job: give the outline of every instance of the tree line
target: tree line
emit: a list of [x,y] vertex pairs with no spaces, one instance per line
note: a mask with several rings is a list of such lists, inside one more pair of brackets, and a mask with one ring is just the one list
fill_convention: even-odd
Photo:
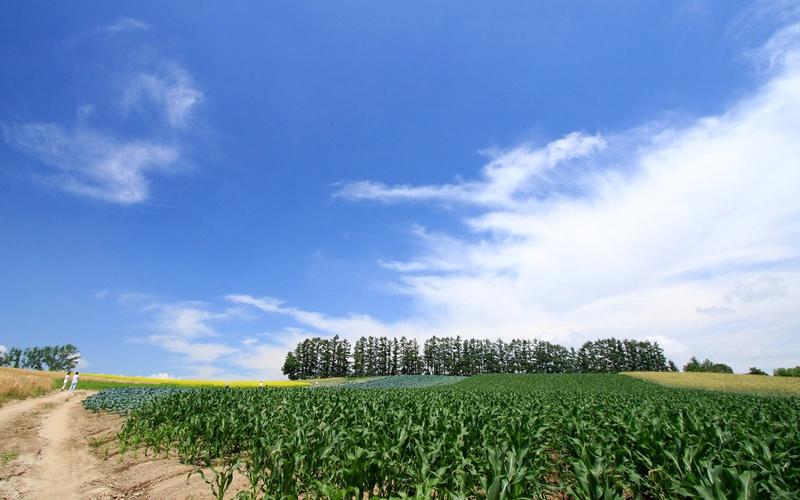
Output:
[[77,347],[71,344],[62,345],[22,348],[16,347],[12,347],[0,352],[0,366],[5,367],[33,369],[37,370],[60,371],[70,371],[75,369],[80,358],[80,354]]
[[381,337],[362,337],[356,341],[352,349],[348,341],[336,336],[332,338],[310,338],[299,343],[294,351],[287,353],[282,372],[292,380],[348,376],[379,376],[427,374],[436,375],[460,375],[467,376],[484,373],[610,373],[626,371],[678,371],[674,364],[667,360],[660,346],[655,342],[632,340],[603,339],[586,342],[577,350],[541,340],[516,339],[509,341],[498,340],[462,339],[458,337],[432,337],[426,340],[421,349],[416,339]]
[[800,377],[800,366],[793,368],[778,368],[773,371],[775,376],[784,377]]

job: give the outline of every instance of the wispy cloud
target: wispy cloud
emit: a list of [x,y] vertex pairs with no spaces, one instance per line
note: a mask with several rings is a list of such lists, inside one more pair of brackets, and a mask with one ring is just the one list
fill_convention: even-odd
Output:
[[156,315],[154,327],[155,333],[147,336],[144,341],[158,346],[169,352],[181,355],[184,363],[192,364],[213,362],[219,359],[239,352],[239,349],[223,341],[215,340],[219,335],[214,327],[215,323],[223,322],[238,316],[236,311],[230,309],[219,311],[214,311],[206,304],[198,302],[165,303],[150,303],[143,308],[147,311],[154,311]]
[[244,310],[240,304],[227,300],[220,303],[192,301],[166,302],[146,294],[133,294],[134,300],[128,300],[128,295],[120,296],[119,304],[127,308],[132,308],[147,318],[143,336],[128,339],[132,342],[151,345],[170,354],[169,376],[174,377],[175,370],[183,377],[211,379],[259,378],[264,379],[275,379],[284,377],[280,370],[286,352],[294,347],[295,343],[309,334],[295,328],[287,328],[273,333],[245,334],[252,329],[253,315]]
[[714,316],[719,316],[731,314],[735,313],[735,310],[729,307],[723,306],[709,306],[705,307],[700,307],[696,308],[696,313]]
[[434,200],[446,203],[457,203],[505,207],[512,207],[521,204],[529,204],[536,198],[531,196],[531,192],[550,170],[571,160],[580,159],[605,148],[606,142],[602,137],[575,132],[549,144],[543,148],[519,147],[500,155],[485,166],[480,180],[440,185],[425,185],[421,186],[405,185],[388,186],[380,182],[368,181],[358,181],[345,184],[338,189],[334,196],[349,200],[375,200],[383,202],[414,201]]
[[112,23],[101,28],[104,31],[112,34],[116,34],[122,32],[129,31],[146,30],[150,28],[150,25],[137,19],[129,17],[123,17],[118,19]]
[[47,183],[73,194],[124,205],[142,202],[148,197],[150,190],[149,174],[159,171],[168,172],[173,168],[180,156],[179,146],[146,141],[116,139],[106,132],[80,127],[69,130],[55,124],[28,123],[19,125],[2,126],[3,136],[8,143],[56,170],[57,174],[45,177]]
[[333,317],[317,312],[305,310],[293,307],[284,307],[282,300],[271,297],[255,297],[244,294],[233,294],[225,297],[229,302],[251,306],[265,313],[289,316],[302,326],[327,334],[332,335],[336,334],[350,338],[365,335],[394,335],[398,329],[374,319],[368,315],[358,314],[352,314],[345,317]]
[[[101,103],[82,103],[76,106],[76,120],[74,124],[32,122],[13,124],[0,124],[6,142],[50,169],[49,173],[35,174],[44,184],[80,196],[122,205],[141,203],[150,197],[152,180],[155,174],[167,174],[185,170],[182,137],[191,126],[197,107],[204,99],[204,95],[184,68],[176,62],[159,57],[140,63],[133,69],[114,62],[121,54],[115,54],[112,61],[104,61],[115,79],[107,81],[109,87],[117,86],[118,104],[104,108],[107,117],[119,113],[123,122],[94,119]],[[117,33],[133,29],[145,29],[147,25],[135,19],[124,18],[103,29]],[[129,126],[147,124],[148,133],[131,135]]]
[[746,282],[738,282],[734,288],[726,294],[726,300],[731,301],[737,300],[747,302],[759,301],[777,297],[784,297],[788,295],[787,286],[784,280],[778,276],[762,275],[752,281]]
[[140,73],[134,77],[125,89],[121,102],[124,112],[128,113],[133,110],[143,113],[147,110],[146,103],[155,106],[156,112],[161,114],[166,123],[174,129],[184,128],[190,123],[193,113],[204,98],[203,93],[184,69],[175,63],[164,63],[158,72]]

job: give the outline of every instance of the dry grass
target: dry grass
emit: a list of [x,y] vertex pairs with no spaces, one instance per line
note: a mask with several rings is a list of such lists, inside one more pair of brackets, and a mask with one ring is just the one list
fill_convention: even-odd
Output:
[[800,396],[800,378],[763,376],[742,374],[696,373],[654,372],[632,372],[624,374],[637,378],[673,387],[713,390],[733,392],[795,396]]
[[16,399],[21,399],[41,395],[51,391],[54,387],[54,380],[60,377],[63,377],[63,373],[57,372],[46,372],[20,369],[10,368],[0,368],[0,404],[9,400]]

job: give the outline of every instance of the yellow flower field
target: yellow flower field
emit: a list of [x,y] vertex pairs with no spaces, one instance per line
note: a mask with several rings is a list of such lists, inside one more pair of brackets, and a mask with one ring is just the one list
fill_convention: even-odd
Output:
[[[259,387],[260,380],[247,380],[229,381],[213,380],[191,379],[172,379],[106,374],[86,373],[81,375],[81,380],[91,381],[124,383],[147,384],[165,384],[190,387],[202,386]],[[269,387],[297,387],[310,385],[310,381],[292,381],[288,380],[280,381],[270,381],[264,380],[263,385]]]
[[685,388],[750,393],[789,395],[800,395],[800,378],[739,374],[701,373],[655,372],[630,372],[624,374],[629,376],[669,386]]

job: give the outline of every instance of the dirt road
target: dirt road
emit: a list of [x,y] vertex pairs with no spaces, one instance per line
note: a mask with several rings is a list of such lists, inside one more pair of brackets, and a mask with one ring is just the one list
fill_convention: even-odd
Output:
[[193,467],[181,464],[173,457],[158,458],[139,452],[120,456],[116,446],[116,434],[124,421],[123,417],[102,413],[89,413],[82,407],[81,401],[91,393],[79,391],[71,396],[63,392],[8,404],[0,408],[0,499],[57,499],[61,500],[106,498],[207,498],[211,496],[210,488],[196,475],[186,480]]

